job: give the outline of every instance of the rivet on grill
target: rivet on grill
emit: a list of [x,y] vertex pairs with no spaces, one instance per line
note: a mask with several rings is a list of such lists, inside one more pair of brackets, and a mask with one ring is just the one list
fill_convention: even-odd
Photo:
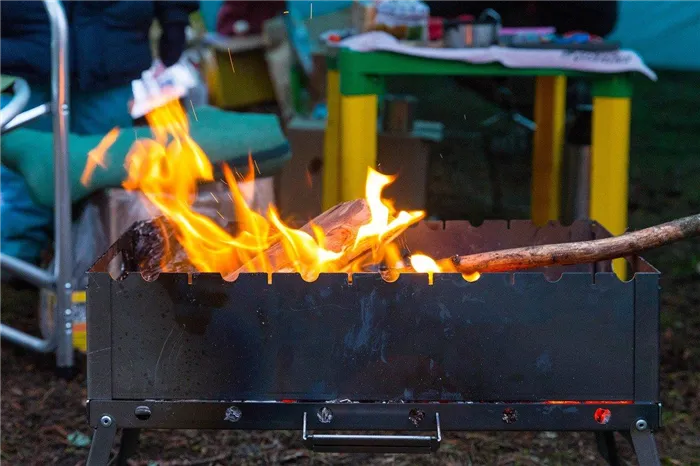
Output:
[[317,414],[318,420],[322,423],[327,424],[331,422],[333,418],[333,414],[331,410],[326,407],[324,407],[318,410]]
[[144,421],[149,419],[151,416],[151,411],[149,407],[147,406],[138,406],[137,408],[136,406],[134,413],[136,417],[140,420]]
[[597,423],[604,425],[608,423],[610,419],[611,415],[611,411],[609,409],[601,408],[597,408],[594,414],[594,418]]
[[635,426],[638,429],[636,430],[642,431],[646,430],[648,426],[647,421],[643,419],[640,419],[636,421]]
[[103,427],[109,427],[111,426],[113,422],[112,418],[108,415],[104,415],[100,418],[100,422]]
[[503,412],[502,420],[507,424],[512,424],[516,422],[518,417],[518,414],[516,410],[512,408],[505,408]]
[[409,420],[417,427],[421,421],[425,418],[425,412],[419,409],[415,408],[414,408],[409,411]]
[[230,406],[232,407],[227,408],[225,415],[225,421],[233,422],[237,422],[241,419],[242,415],[242,413],[240,409],[235,406]]

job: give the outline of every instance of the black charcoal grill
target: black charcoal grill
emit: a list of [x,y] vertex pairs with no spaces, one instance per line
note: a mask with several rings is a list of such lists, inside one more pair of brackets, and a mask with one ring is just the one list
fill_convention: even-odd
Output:
[[[658,386],[659,323],[659,272],[639,257],[628,258],[634,278],[621,282],[611,270],[610,262],[513,273],[485,274],[471,283],[458,274],[435,274],[431,286],[426,274],[404,274],[390,284],[377,273],[355,274],[350,281],[345,274],[322,274],[315,282],[306,282],[297,274],[274,274],[270,285],[265,274],[243,274],[232,283],[214,273],[158,273],[164,242],[154,223],[140,222],[115,243],[90,271],[88,294],[88,413],[95,434],[88,464],[106,464],[118,426],[132,437],[136,429],[297,429],[307,447],[319,451],[428,452],[438,449],[442,432],[480,430],[593,431],[608,462],[616,464],[613,432],[622,432],[632,441],[641,465],[660,464],[652,434],[660,425]],[[424,222],[408,230],[400,240],[406,249],[443,257],[512,247],[593,239],[610,236],[602,227],[590,222],[537,227],[528,221],[488,221],[476,228],[467,222]],[[336,434],[340,431],[377,431],[376,435]],[[383,435],[383,431],[403,431],[403,435]]]

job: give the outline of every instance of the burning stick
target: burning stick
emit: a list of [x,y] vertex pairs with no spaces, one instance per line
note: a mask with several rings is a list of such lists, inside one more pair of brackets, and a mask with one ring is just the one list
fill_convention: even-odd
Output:
[[677,241],[700,236],[700,213],[690,216],[615,237],[596,240],[516,248],[462,256],[455,256],[451,259],[457,271],[465,274],[522,270],[555,265],[569,265],[591,263],[633,255]]
[[[318,216],[299,230],[313,236],[313,226],[320,227],[325,233],[325,249],[339,253],[345,245],[353,243],[361,226],[367,224],[371,218],[371,213],[367,202],[362,199],[342,203],[337,205]],[[277,242],[264,252],[273,272],[286,271],[292,267],[292,262],[281,242]],[[230,274],[225,278],[232,279],[242,273],[256,271],[253,260]]]
[[[338,271],[348,271],[352,264],[391,242],[411,225],[419,221],[423,216],[422,212],[405,213],[397,217],[398,221],[390,222],[382,232],[379,238],[375,235],[362,236],[361,228],[370,226],[372,219],[370,203],[363,199],[359,199],[342,203],[337,205],[315,218],[304,226],[300,230],[310,235],[314,235],[314,229],[324,232],[323,248],[329,251],[342,254],[337,258],[333,260],[333,268]],[[285,273],[295,272],[294,266],[291,255],[285,250],[283,242],[279,241],[268,248],[263,253],[270,266],[270,272]],[[227,276],[228,280],[235,279],[240,273],[251,272],[258,270],[255,264],[260,261],[255,258]]]

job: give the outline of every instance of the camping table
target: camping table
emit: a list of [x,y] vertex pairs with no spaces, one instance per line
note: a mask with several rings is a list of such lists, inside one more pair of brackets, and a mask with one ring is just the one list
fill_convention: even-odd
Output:
[[531,218],[539,224],[558,219],[560,208],[560,172],[565,132],[566,77],[583,77],[592,80],[593,103],[591,195],[589,217],[599,222],[617,236],[627,228],[627,208],[631,85],[631,73],[596,73],[546,68],[509,68],[498,63],[478,64],[420,57],[380,51],[360,52],[341,47],[335,57],[329,57],[327,82],[328,118],[324,155],[323,203],[325,209],[339,202],[364,196],[367,166],[374,167],[376,161],[378,96],[382,91],[384,77],[395,75],[430,76],[440,75],[459,76],[524,76],[536,78],[535,120],[537,125],[534,137]]

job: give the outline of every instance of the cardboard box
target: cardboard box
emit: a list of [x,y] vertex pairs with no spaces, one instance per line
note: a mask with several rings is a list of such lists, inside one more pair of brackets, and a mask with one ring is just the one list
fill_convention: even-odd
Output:
[[[309,220],[322,212],[322,196],[323,156],[325,121],[295,118],[289,124],[287,133],[293,156],[291,163],[287,164],[278,176],[277,187],[277,204],[284,219],[300,221]],[[396,181],[384,191],[384,197],[394,200],[396,208],[404,210],[426,209],[427,187],[427,178],[430,142],[442,140],[443,124],[416,120],[413,133],[407,134],[393,134],[379,133],[378,138],[377,168],[381,173],[397,175]]]

